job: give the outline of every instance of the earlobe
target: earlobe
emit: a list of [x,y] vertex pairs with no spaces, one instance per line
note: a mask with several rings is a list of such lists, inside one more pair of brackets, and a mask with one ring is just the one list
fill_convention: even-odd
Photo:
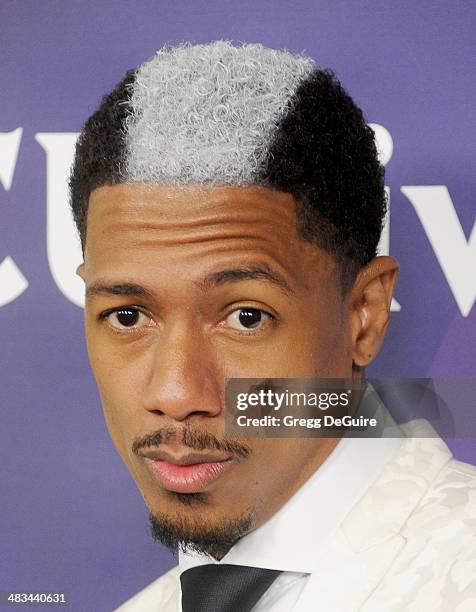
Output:
[[389,320],[391,301],[398,274],[398,264],[393,257],[376,257],[360,271],[351,293],[352,317],[353,362],[357,366],[363,367],[369,364],[379,352],[384,339]]
[[77,276],[79,276],[83,281],[85,278],[85,266],[83,261],[77,268],[75,272]]

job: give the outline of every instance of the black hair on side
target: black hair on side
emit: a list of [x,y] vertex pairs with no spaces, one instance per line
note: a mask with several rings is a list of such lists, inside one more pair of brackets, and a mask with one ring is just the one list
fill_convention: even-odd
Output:
[[346,286],[352,282],[359,269],[375,257],[387,207],[384,184],[384,170],[378,160],[373,130],[367,124],[361,111],[330,71],[316,70],[298,88],[285,115],[280,122],[263,169],[263,178],[267,184],[282,191],[291,193],[296,198],[299,229],[305,239],[316,243],[339,260]]
[[84,125],[77,141],[74,161],[69,179],[70,195],[70,202],[74,220],[80,236],[83,252],[85,245],[87,226],[87,216],[90,193],[96,188],[106,184],[116,184],[124,182],[123,167],[125,160],[125,140],[124,121],[129,111],[131,87],[134,81],[136,70],[130,70],[113,90],[108,94],[104,96],[99,107],[89,118]]

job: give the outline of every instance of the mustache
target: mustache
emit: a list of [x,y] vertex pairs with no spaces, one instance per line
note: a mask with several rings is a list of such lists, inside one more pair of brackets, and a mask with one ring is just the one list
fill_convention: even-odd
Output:
[[164,427],[137,439],[133,442],[132,451],[135,455],[139,455],[139,451],[146,448],[159,446],[172,440],[179,441],[184,446],[196,451],[211,450],[215,450],[228,453],[242,459],[246,458],[251,454],[252,450],[250,446],[244,443],[224,438],[220,440],[215,436],[208,432],[186,428],[181,429]]

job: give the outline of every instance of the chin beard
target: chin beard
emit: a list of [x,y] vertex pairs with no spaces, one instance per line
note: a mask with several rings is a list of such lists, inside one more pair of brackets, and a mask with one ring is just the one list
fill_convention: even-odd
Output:
[[[170,516],[150,513],[149,518],[150,531],[153,539],[161,543],[175,553],[179,551],[186,552],[196,552],[207,555],[219,560],[223,557],[234,544],[251,530],[253,522],[253,512],[249,511],[237,518],[224,520],[212,526],[207,520],[206,513],[201,514],[198,507],[197,519],[187,514],[186,508],[181,514],[186,517],[177,516],[172,518]],[[199,493],[186,494],[172,493],[184,506],[190,507],[205,506],[206,502],[206,495]],[[200,521],[200,516],[204,518]]]

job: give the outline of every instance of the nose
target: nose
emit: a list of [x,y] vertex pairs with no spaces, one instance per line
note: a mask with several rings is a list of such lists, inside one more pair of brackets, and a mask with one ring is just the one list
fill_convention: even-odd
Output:
[[222,390],[224,381],[220,380],[213,349],[201,333],[195,333],[194,330],[181,328],[162,332],[150,354],[147,384],[143,400],[144,408],[148,411],[166,415],[177,421],[182,421],[192,416],[216,417],[222,410]]

